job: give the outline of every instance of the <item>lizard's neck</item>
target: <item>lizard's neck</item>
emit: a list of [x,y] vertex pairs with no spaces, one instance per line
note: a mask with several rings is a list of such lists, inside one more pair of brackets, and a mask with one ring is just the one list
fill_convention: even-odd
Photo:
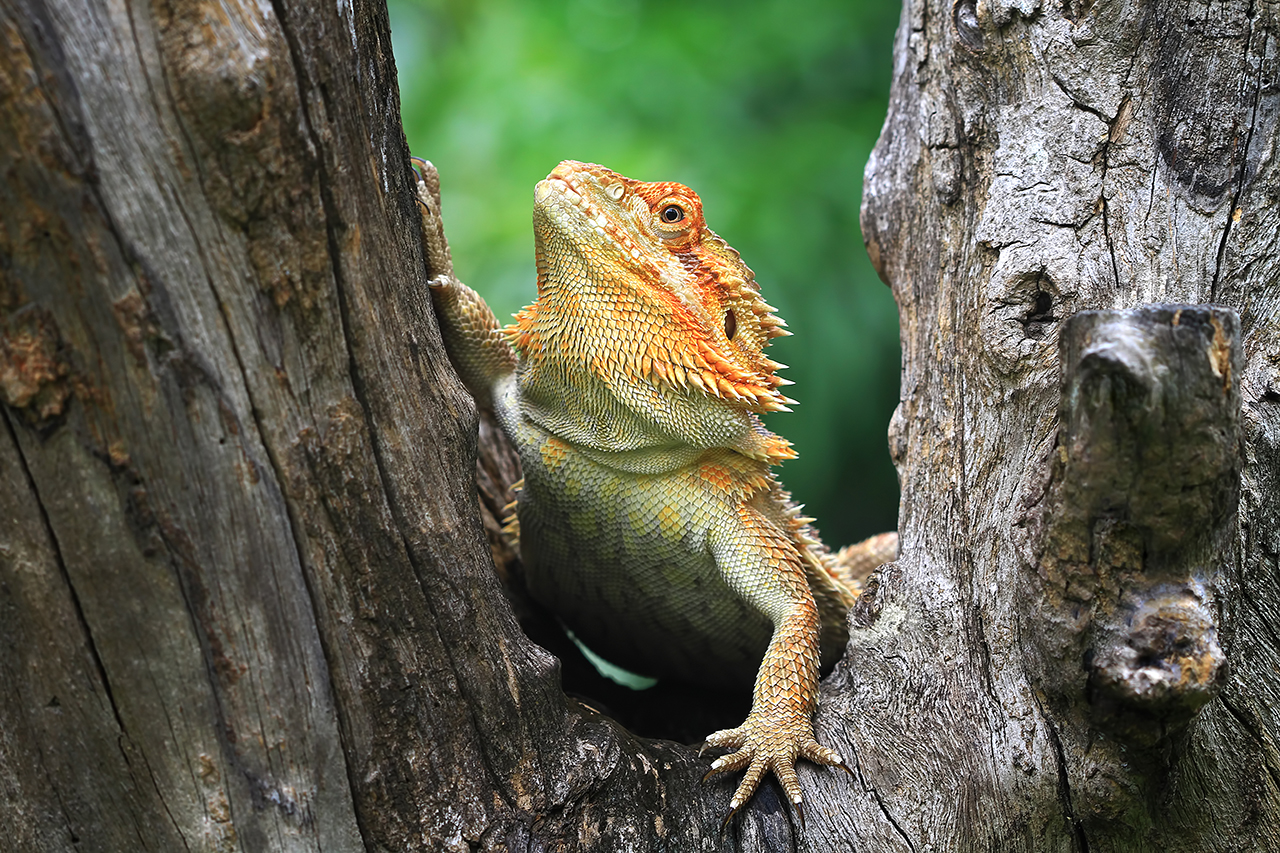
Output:
[[[571,290],[540,282],[538,301],[521,311],[507,333],[521,354],[517,375],[524,415],[552,435],[592,451],[598,461],[629,469],[626,461],[634,452],[661,449],[673,468],[688,463],[709,448],[726,448],[771,464],[795,455],[787,441],[767,431],[749,410],[691,388],[653,382],[642,366],[661,349],[664,354],[677,343],[660,337],[663,325],[632,316],[615,316],[612,322],[602,324],[598,318],[626,312],[625,291],[614,281],[600,288],[581,281]],[[602,311],[601,303],[613,306],[612,312]],[[651,463],[656,456],[642,453]]]

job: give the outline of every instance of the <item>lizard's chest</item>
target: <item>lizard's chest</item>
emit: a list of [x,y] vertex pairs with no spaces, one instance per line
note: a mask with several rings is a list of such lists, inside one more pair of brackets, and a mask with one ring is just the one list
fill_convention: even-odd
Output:
[[719,487],[732,473],[710,459],[658,474],[635,474],[603,465],[526,422],[518,441],[525,478],[518,505],[521,550],[530,594],[557,613],[588,646],[613,662],[642,673],[726,686],[751,682],[769,638],[771,623],[727,587],[707,542],[713,528],[732,517],[732,502],[741,498]]

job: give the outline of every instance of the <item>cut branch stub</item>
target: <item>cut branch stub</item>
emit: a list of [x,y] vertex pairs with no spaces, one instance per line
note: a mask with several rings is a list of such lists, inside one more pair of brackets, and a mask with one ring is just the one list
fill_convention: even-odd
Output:
[[1134,744],[1152,744],[1187,723],[1219,690],[1225,675],[1219,586],[1223,568],[1232,557],[1241,468],[1239,318],[1232,309],[1201,305],[1151,305],[1129,310],[1080,312],[1066,323],[1061,338],[1062,392],[1059,435],[1049,489],[1039,508],[1033,552],[1035,564],[1031,634],[1039,640],[1041,684],[1050,695],[1087,709],[1091,722]]

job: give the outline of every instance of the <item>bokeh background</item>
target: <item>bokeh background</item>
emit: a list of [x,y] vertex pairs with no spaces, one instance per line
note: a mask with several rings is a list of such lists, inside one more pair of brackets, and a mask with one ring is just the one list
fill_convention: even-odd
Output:
[[784,465],[780,476],[834,548],[896,526],[898,491],[885,433],[898,396],[900,355],[895,304],[867,260],[858,223],[863,170],[885,117],[899,0],[829,0],[757,2],[626,0],[391,0],[390,13],[405,129],[413,153],[433,160],[441,174],[444,214],[457,273],[504,318],[535,297],[531,220],[533,186],[563,158],[599,162],[634,179],[682,181],[701,195],[708,224],[739,251],[795,336],[775,341],[768,354],[791,367],[782,374],[796,383],[787,393],[801,402],[794,412],[769,415],[766,426],[793,441],[801,457]]

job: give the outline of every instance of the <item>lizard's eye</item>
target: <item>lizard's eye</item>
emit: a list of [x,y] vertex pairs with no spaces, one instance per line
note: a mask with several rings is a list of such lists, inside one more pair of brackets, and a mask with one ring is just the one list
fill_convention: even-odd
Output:
[[672,224],[679,222],[685,218],[685,212],[680,206],[673,204],[668,204],[661,212],[660,216],[665,223]]
[[737,322],[734,310],[730,309],[726,311],[724,319],[724,330],[726,339],[732,341],[736,334],[737,328]]

